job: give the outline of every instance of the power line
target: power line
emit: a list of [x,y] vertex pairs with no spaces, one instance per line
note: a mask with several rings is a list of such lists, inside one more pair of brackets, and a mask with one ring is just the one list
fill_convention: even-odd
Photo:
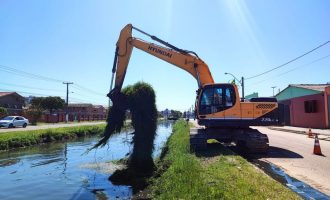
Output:
[[82,86],[78,84],[74,84],[76,85],[73,85],[73,87],[80,90],[89,92],[90,93],[94,93],[92,94],[97,95],[105,97],[107,95],[104,94],[90,89]]
[[0,82],[0,84],[5,85],[17,87],[32,89],[39,90],[48,91],[52,90],[50,91],[63,92],[62,90],[50,89],[41,88],[33,87],[22,85],[12,84],[8,83]]
[[286,74],[296,70],[300,68],[302,68],[308,66],[309,66],[322,60],[326,59],[330,57],[330,53],[329,55],[327,55],[312,61],[306,64],[299,66],[287,71],[277,75],[264,80],[253,83],[253,85],[259,84],[266,81],[269,81],[270,78],[275,78]]
[[287,62],[271,69],[259,74],[246,78],[245,78],[246,80],[250,79],[255,78],[268,73],[282,67],[287,65],[305,56],[322,47],[328,44],[329,42],[330,44],[330,41],[327,41],[322,44],[307,52]]
[[[23,91],[19,91],[15,90],[15,92],[22,94],[24,94],[36,96],[57,96],[63,98],[61,99],[65,99],[67,97],[60,95],[52,95],[40,93],[35,93]],[[97,104],[106,105],[105,103],[103,104],[100,102],[92,101],[84,99],[85,100],[73,97],[70,98],[70,99],[75,102],[80,103],[78,102],[89,103]],[[12,90],[6,89],[4,89],[0,88],[0,90],[8,92],[12,92]]]
[[[50,95],[38,93],[33,93],[29,92],[19,91],[15,90],[15,92],[25,94],[31,95],[42,96],[52,96]],[[1,90],[9,92],[12,92],[12,90],[5,89],[1,89],[0,87],[0,91]],[[62,98],[66,98],[63,96],[55,95],[60,97]]]
[[0,65],[0,70],[5,71],[5,72],[14,74],[29,78],[41,80],[55,82],[63,82],[63,80],[60,80],[44,76],[27,72],[25,71],[16,69],[8,66],[2,65]]
[[[0,70],[5,72],[17,75],[28,78],[39,80],[54,82],[61,83],[66,81],[62,80],[51,78],[46,76],[40,75],[33,73],[28,72],[21,70],[15,69],[15,68],[0,64]],[[92,93],[101,96],[105,96],[105,94],[104,94],[79,85],[80,84],[75,84],[77,87],[77,89],[84,90],[90,93]]]

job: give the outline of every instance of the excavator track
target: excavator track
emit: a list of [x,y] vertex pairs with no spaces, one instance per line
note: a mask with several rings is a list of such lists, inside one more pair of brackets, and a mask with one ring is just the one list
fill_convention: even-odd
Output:
[[206,132],[204,128],[191,128],[190,131],[190,147],[191,151],[205,150],[207,147],[207,136]]
[[255,129],[249,128],[190,128],[190,145],[192,150],[201,150],[207,148],[207,139],[215,139],[220,142],[229,143],[234,142],[238,148],[243,150],[249,153],[267,153],[269,146],[269,140],[267,135],[262,133]]

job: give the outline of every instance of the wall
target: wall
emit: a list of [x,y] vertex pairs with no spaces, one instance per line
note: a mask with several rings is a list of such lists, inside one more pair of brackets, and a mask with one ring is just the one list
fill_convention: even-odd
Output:
[[[291,99],[290,110],[291,115],[290,117],[291,125],[294,126],[310,128],[327,128],[327,124],[325,114],[326,114],[325,107],[324,95],[323,93],[321,94],[309,95],[307,96],[299,97]],[[309,100],[316,100],[317,102],[316,107],[318,112],[314,113],[305,113],[305,111],[304,102]]]

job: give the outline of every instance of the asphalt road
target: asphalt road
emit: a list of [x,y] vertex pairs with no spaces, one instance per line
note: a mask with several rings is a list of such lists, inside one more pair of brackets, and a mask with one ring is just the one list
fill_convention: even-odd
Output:
[[320,140],[321,150],[324,156],[313,155],[314,139],[308,138],[304,135],[286,132],[281,131],[271,130],[265,127],[253,127],[258,129],[259,131],[268,135],[270,143],[270,148],[268,154],[257,159],[259,160],[272,163],[283,169],[287,174],[299,180],[303,181],[307,183],[313,187],[318,189],[326,194],[330,195],[330,142],[328,141]]
[[33,126],[29,125],[25,128],[20,127],[14,128],[0,128],[0,133],[8,132],[19,131],[37,130],[42,129],[58,128],[61,127],[69,127],[78,126],[91,125],[104,124],[105,122],[103,121],[101,122],[83,122],[77,123],[59,124],[49,124],[37,126]]

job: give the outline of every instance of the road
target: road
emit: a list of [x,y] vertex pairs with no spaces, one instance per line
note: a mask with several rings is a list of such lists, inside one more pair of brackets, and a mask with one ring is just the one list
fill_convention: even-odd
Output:
[[259,131],[268,135],[270,143],[270,149],[267,155],[261,158],[258,158],[259,160],[272,163],[283,169],[287,174],[297,179],[305,182],[313,187],[318,189],[328,195],[330,195],[330,143],[329,141],[320,140],[321,150],[324,156],[313,155],[314,139],[308,138],[304,135],[286,132],[281,131],[271,130],[265,127],[253,127],[258,129]]
[[82,122],[78,123],[58,124],[49,124],[37,126],[32,126],[30,125],[25,128],[18,127],[16,128],[9,128],[11,129],[5,128],[0,128],[0,133],[8,132],[19,131],[37,130],[42,129],[58,128],[62,127],[66,127],[81,126],[90,125],[105,124],[105,122],[103,120],[102,122],[98,121],[99,122]]

